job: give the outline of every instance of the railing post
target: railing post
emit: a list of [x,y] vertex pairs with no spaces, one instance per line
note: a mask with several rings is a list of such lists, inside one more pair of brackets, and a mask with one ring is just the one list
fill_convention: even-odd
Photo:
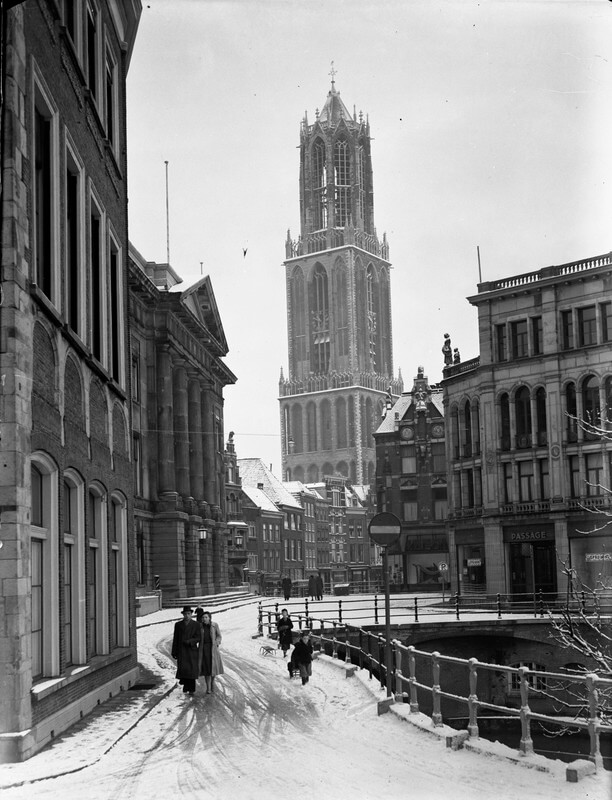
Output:
[[278,618],[279,612],[279,604],[277,601],[275,604],[275,613]]
[[534,618],[537,618],[537,609],[536,590],[534,585],[533,594],[533,612]]
[[455,596],[455,603],[456,619],[459,620],[460,618],[460,597],[458,591]]
[[271,635],[272,629],[272,613],[269,611],[267,612],[268,616],[268,637],[272,636]]
[[374,597],[374,624],[378,624],[379,620],[378,611],[378,597],[376,594]]
[[385,658],[386,654],[385,649],[386,642],[382,635],[378,635],[378,650],[379,672],[379,680],[382,688],[386,689],[387,683],[387,676],[385,670],[385,666],[386,662]]
[[409,656],[408,655],[409,673],[409,682],[410,704],[410,713],[419,713],[419,708],[416,681],[416,663],[415,652],[416,648],[413,646],[408,646]]
[[302,616],[300,615],[298,615],[298,627],[301,632],[302,629]]
[[263,637],[263,613],[262,604],[260,601],[258,604],[258,634]]
[[521,703],[520,713],[521,725],[521,730],[520,751],[525,755],[533,754],[534,751],[530,728],[530,722],[531,714],[528,701],[529,699],[529,682],[528,675],[530,670],[526,667],[519,667]]
[[363,632],[362,628],[359,628],[359,666],[360,670],[363,669]]
[[416,596],[414,599],[414,609],[415,623],[419,621],[418,618],[418,599]]
[[336,632],[334,628],[334,632],[332,642],[332,656],[333,658],[337,658],[337,654],[338,644],[336,636]]
[[339,621],[341,625],[342,623],[342,600],[339,600],[338,603],[338,607]]
[[598,716],[599,694],[597,687],[598,675],[591,673],[586,676],[586,684],[588,692],[588,701],[589,711],[588,728],[590,739],[590,752],[589,759],[594,762],[598,770],[603,769],[603,759],[600,749],[599,720]]
[[349,628],[348,626],[345,626],[345,640],[346,644],[345,649],[346,650],[345,655],[345,663],[351,663],[350,651]]
[[437,650],[432,653],[432,695],[433,703],[432,720],[435,728],[443,725],[441,709],[440,684],[440,665],[439,658],[440,654]]
[[372,680],[372,653],[371,638],[371,634],[368,630],[367,634],[368,648],[368,663],[369,679]]
[[320,642],[319,651],[324,650],[323,642],[324,628],[324,624],[323,620],[320,620]]
[[401,667],[402,665],[402,654],[400,648],[400,642],[397,640],[393,640],[392,645],[393,646],[395,670],[395,699],[402,699],[405,693],[403,686],[403,675]]
[[469,658],[469,687],[468,708],[469,714],[468,731],[471,738],[479,738],[479,731],[477,719],[478,709],[477,680],[477,672],[478,660],[475,658]]
[[309,602],[307,597],[305,597],[304,606],[305,604],[305,615],[307,619],[309,616]]
[[502,618],[501,609],[501,594],[497,593],[496,599],[497,605],[497,618],[500,619]]

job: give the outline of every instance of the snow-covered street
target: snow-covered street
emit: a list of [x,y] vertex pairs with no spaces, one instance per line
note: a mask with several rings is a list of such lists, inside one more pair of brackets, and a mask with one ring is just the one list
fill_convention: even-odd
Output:
[[[94,758],[102,737],[111,735],[119,720],[112,711],[100,718],[97,734],[58,741],[26,763],[0,766],[1,786],[57,772],[59,758],[68,770],[76,751],[83,763],[92,764],[70,774],[3,789],[3,800],[26,797],[101,800],[112,798],[232,798],[236,800],[305,795],[320,798],[452,798],[456,800],[532,800],[567,799],[610,800],[610,772],[587,778],[576,784],[565,783],[565,765],[554,761],[550,773],[504,760],[502,746],[488,745],[492,755],[445,748],[444,741],[392,714],[377,716],[377,701],[385,696],[362,676],[347,680],[343,668],[325,659],[316,659],[310,684],[303,687],[299,680],[290,680],[281,654],[261,655],[262,640],[251,638],[256,630],[256,607],[249,606],[214,615],[222,630],[225,674],[217,680],[214,695],[203,695],[201,686],[193,699],[174,689],[174,666],[167,653],[176,611],[163,611],[142,620],[139,632],[139,657],[142,665],[163,676],[159,702],[107,753]],[[533,765],[542,765],[543,757],[534,757]],[[148,624],[164,618],[166,624]]]

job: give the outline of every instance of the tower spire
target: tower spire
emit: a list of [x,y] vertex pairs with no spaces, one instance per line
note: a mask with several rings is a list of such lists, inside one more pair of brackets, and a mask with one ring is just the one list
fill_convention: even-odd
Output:
[[331,85],[332,91],[335,91],[335,76],[337,73],[337,71],[334,66],[334,62],[332,59],[331,64],[331,68],[329,73],[328,73],[331,77]]

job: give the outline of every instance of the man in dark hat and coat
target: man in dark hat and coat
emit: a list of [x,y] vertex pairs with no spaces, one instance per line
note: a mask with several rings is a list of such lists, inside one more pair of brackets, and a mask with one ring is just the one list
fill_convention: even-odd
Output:
[[192,618],[193,609],[186,605],[182,610],[183,619],[176,622],[174,629],[174,634],[171,655],[177,662],[177,671],[176,676],[183,688],[183,693],[195,694],[196,681],[200,673],[200,668],[202,629],[199,623]]

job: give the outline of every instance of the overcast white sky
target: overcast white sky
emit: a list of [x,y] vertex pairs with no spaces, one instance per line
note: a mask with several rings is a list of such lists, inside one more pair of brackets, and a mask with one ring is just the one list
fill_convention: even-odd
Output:
[[331,60],[337,69],[336,86],[348,108],[369,114],[373,144],[375,219],[379,235],[387,231],[392,263],[394,366],[401,369],[407,389],[421,363],[432,383],[441,379],[443,333],[449,331],[464,360],[478,355],[476,313],[464,298],[477,292],[478,272],[476,248],[479,244],[485,281],[612,251],[612,3],[605,0],[504,0],[440,2],[410,0],[145,0],[128,79],[129,239],[148,260],[166,261],[165,160],[169,162],[170,262],[188,287],[204,273],[210,275],[230,349],[226,360],[239,382],[226,390],[225,429],[235,431],[239,457],[262,457],[280,475],[278,381],[281,365],[287,373],[286,299],[283,262],[286,231],[299,234],[299,124],[306,110],[311,121],[327,96]]

